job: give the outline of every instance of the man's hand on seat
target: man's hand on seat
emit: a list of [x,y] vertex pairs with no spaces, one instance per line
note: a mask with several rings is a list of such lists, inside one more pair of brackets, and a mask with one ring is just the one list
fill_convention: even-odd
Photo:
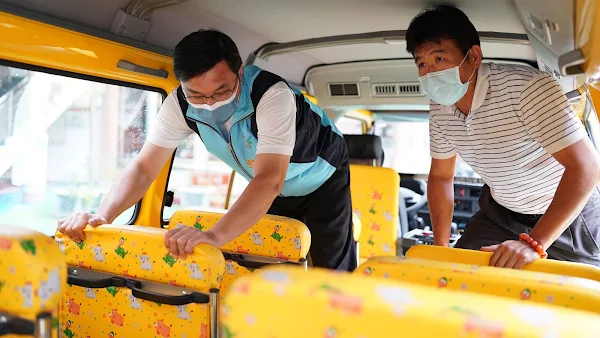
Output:
[[68,236],[73,240],[77,242],[85,241],[85,235],[83,230],[88,224],[93,227],[108,223],[107,219],[102,215],[86,213],[76,213],[58,221],[58,230],[62,233]]
[[185,259],[188,254],[192,254],[195,247],[201,243],[206,243],[217,247],[219,246],[215,234],[211,231],[202,231],[193,227],[182,226],[182,227],[169,230],[165,235],[165,245],[168,250],[173,256]]
[[539,254],[534,250],[533,250],[529,244],[519,240],[509,240],[500,244],[482,247],[481,251],[494,252],[489,263],[490,266],[520,269],[540,258]]

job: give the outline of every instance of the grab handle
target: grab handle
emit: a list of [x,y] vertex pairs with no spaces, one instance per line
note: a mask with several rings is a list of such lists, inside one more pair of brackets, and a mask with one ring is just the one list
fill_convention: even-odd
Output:
[[7,317],[0,314],[0,336],[11,334],[20,335],[33,335],[34,331],[34,322],[18,317]]
[[123,287],[127,285],[125,279],[117,277],[112,277],[97,279],[87,278],[74,275],[68,275],[68,284],[74,285],[82,287],[93,288],[105,288],[113,286],[116,287]]
[[167,295],[143,289],[143,284],[139,281],[131,279],[126,280],[126,285],[131,291],[133,296],[137,298],[150,301],[161,304],[172,305],[184,305],[192,303],[203,304],[207,304],[211,301],[209,295],[201,293],[193,292],[189,294],[179,295]]
[[239,265],[243,267],[254,269],[258,269],[268,265],[270,263],[258,262],[244,259],[242,255],[223,252],[223,255],[226,260],[230,260],[237,263]]

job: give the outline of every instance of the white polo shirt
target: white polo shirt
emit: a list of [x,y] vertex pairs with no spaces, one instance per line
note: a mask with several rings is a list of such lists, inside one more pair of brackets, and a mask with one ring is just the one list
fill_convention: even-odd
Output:
[[528,66],[489,63],[482,64],[479,70],[471,112],[466,116],[455,106],[444,106],[431,102],[430,109],[430,147],[432,159],[446,159],[458,154],[478,173],[490,188],[493,198],[500,204],[513,211],[525,214],[544,214],[551,202],[565,168],[551,155],[583,139],[587,134],[580,120],[568,102],[559,84],[551,75]]
[[[292,156],[295,144],[296,130],[296,102],[295,95],[285,82],[278,82],[265,92],[256,108],[256,118],[258,134],[257,149],[257,154],[270,153]],[[161,107],[156,120],[146,140],[157,146],[170,149],[175,149],[188,137],[195,132],[187,124],[178,102],[175,89],[166,99]],[[224,125],[228,131],[231,126],[231,119]]]

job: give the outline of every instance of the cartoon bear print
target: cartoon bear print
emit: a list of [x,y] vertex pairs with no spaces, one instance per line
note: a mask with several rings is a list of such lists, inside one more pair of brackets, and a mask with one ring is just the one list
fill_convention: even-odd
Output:
[[42,281],[38,290],[37,293],[41,300],[43,306],[53,295],[57,294],[60,290],[60,286],[61,282],[58,268],[49,273],[47,281]]
[[80,313],[80,304],[75,303],[74,298],[71,298],[67,300],[66,304],[69,313],[75,315],[79,315]]
[[255,232],[252,234],[251,235],[253,239],[253,243],[256,245],[264,245],[264,243],[259,233],[257,232]]
[[122,315],[118,314],[118,310],[116,309],[112,309],[108,316],[111,320],[111,323],[114,325],[121,327],[124,325],[124,315]]
[[154,324],[154,328],[156,328],[158,336],[159,334],[161,338],[166,338],[170,337],[170,327],[165,324],[163,319],[158,319]]
[[197,279],[195,280],[203,279],[205,278],[203,273],[200,269],[199,265],[194,261],[190,264],[188,264],[188,268],[190,271],[191,275],[190,275],[192,279]]
[[103,253],[102,252],[103,249],[102,248],[100,245],[96,245],[98,246],[93,247],[94,257],[97,262],[105,262],[105,258]]
[[391,212],[387,211],[384,214],[384,216],[387,221],[391,221],[393,220],[393,216],[392,216]]
[[85,296],[90,299],[95,299],[96,297],[96,292],[91,288],[87,288],[86,286],[85,291]]
[[228,261],[226,263],[226,272],[231,275],[236,275],[236,270],[233,263],[234,262]]
[[393,306],[395,315],[400,315],[404,313],[407,307],[416,303],[416,300],[412,294],[412,290],[397,286],[379,285],[376,287],[376,291],[380,299],[386,303]]
[[301,248],[301,241],[300,236],[296,236],[293,241],[294,241],[295,247],[296,250],[300,250]]
[[132,309],[134,309],[138,310],[142,309],[142,306],[140,302],[136,297],[129,293],[128,292],[127,296],[130,302],[129,304]]
[[383,251],[384,252],[388,253],[392,252],[392,250],[391,246],[387,243],[383,243],[382,247]]
[[148,271],[152,271],[153,267],[152,266],[152,262],[150,262],[150,258],[144,251],[138,258],[141,263],[141,266],[142,270]]
[[181,306],[176,306],[176,308],[178,312],[178,318],[184,320],[191,320],[191,318],[190,314],[187,310],[187,305],[179,305]]
[[20,287],[17,287],[18,292],[19,291],[23,298],[23,302],[22,306],[25,308],[31,308],[33,305],[33,287],[31,282],[26,282],[24,286]]

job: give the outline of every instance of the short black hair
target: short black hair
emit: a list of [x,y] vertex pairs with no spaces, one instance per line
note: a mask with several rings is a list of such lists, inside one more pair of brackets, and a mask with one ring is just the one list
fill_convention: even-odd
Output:
[[229,67],[234,73],[238,73],[242,64],[240,53],[234,41],[227,35],[219,31],[212,29],[202,29],[186,36],[177,44],[174,50],[174,73],[176,78],[180,81],[186,81],[194,77],[205,73],[214,67],[218,62],[225,61]]
[[461,51],[466,55],[470,48],[475,45],[480,45],[479,34],[467,16],[459,9],[453,6],[447,5],[439,5],[432,9],[428,9],[421,12],[412,20],[407,31],[406,36],[407,51],[414,56],[417,49],[426,43],[440,43],[441,40],[446,39],[453,40]]

